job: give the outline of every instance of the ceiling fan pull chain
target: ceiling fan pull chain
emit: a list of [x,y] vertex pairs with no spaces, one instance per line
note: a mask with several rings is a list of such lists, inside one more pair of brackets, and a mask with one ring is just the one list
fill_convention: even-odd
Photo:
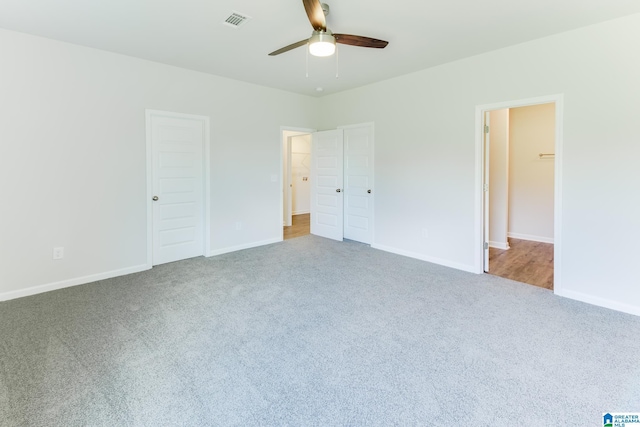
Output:
[[340,78],[339,77],[339,50],[337,44],[336,46],[336,79]]
[[308,64],[309,54],[309,50],[307,46],[306,53],[306,78],[310,77],[309,76],[309,69]]

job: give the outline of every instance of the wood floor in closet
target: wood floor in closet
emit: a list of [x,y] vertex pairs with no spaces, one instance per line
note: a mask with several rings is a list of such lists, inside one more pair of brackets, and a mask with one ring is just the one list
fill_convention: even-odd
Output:
[[489,250],[490,257],[489,262],[489,274],[491,274],[548,289],[553,290],[554,258],[554,245],[552,244],[509,238],[510,249],[506,250],[491,248]]

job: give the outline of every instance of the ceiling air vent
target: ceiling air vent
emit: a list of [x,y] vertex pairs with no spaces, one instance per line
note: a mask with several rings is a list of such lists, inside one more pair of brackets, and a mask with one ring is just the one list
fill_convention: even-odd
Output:
[[246,16],[248,15],[243,14],[233,11],[230,16],[225,19],[224,24],[234,28],[238,28],[246,23],[252,17]]

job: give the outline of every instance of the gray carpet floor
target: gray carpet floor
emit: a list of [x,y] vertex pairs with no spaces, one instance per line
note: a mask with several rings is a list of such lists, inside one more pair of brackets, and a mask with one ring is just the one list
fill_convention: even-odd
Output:
[[357,426],[424,425],[487,426],[600,426],[603,412],[640,412],[640,318],[554,296],[550,291],[487,275],[471,274],[371,249],[355,242],[334,242],[311,235],[267,246],[209,258],[197,258],[158,266],[149,271],[0,303],[0,424],[4,426],[207,426]]

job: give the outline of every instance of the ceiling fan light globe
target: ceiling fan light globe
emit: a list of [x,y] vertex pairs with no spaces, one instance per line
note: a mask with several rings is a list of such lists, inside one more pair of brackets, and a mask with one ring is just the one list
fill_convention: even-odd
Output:
[[323,57],[334,55],[336,47],[335,44],[335,39],[332,35],[324,33],[315,34],[310,38],[309,43],[309,53],[314,56]]
[[317,42],[309,45],[309,51],[312,55],[320,57],[332,56],[335,52],[335,45],[331,43],[327,42]]

